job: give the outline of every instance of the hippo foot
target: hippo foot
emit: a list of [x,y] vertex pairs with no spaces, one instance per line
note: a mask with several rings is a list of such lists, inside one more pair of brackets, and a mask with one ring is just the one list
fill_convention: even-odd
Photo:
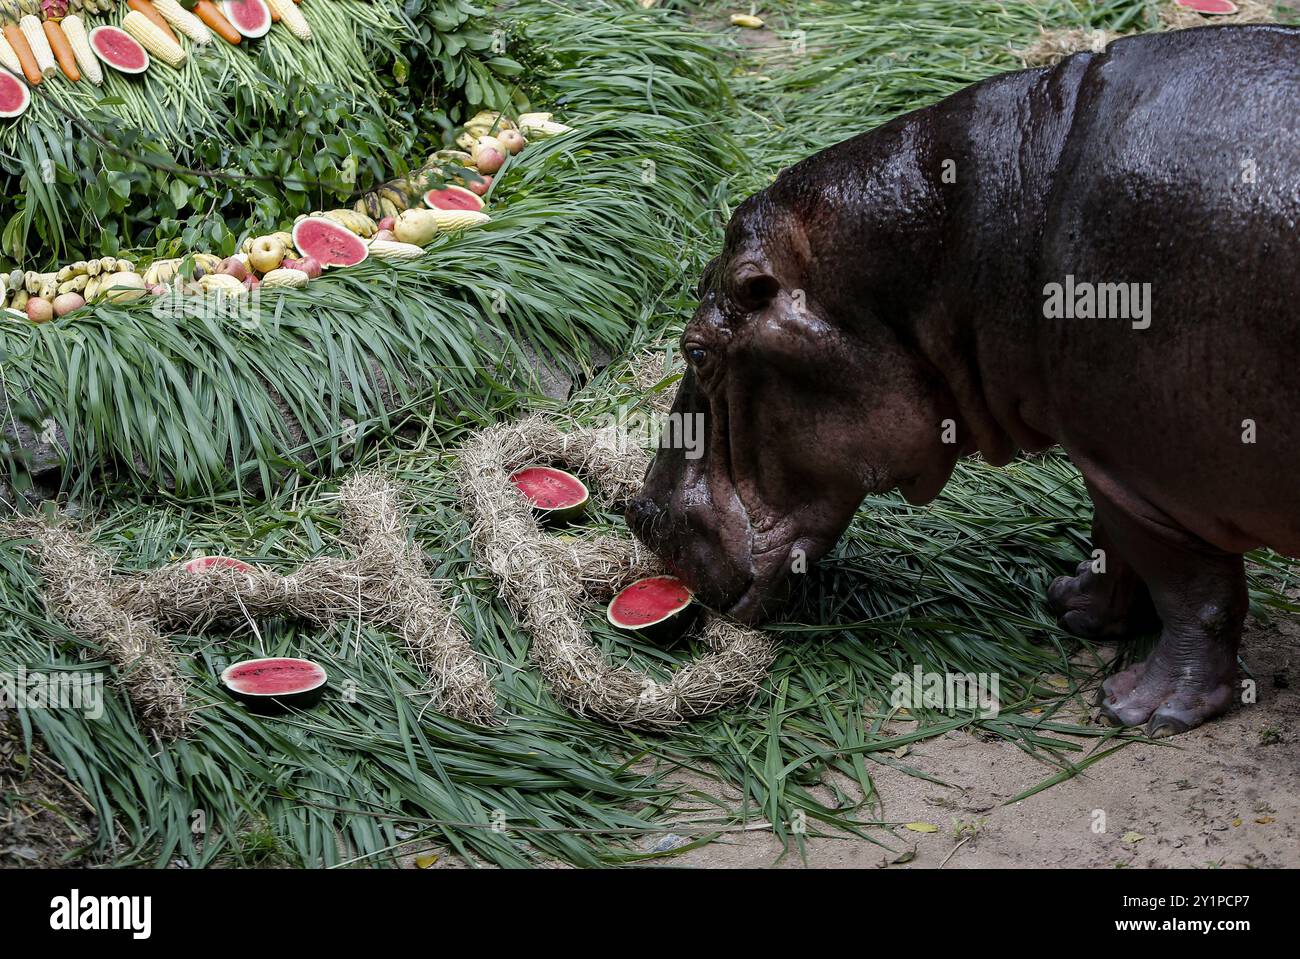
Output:
[[1048,606],[1057,616],[1061,627],[1076,636],[1087,639],[1098,639],[1143,633],[1157,628],[1159,623],[1146,586],[1128,569],[1099,574],[1093,571],[1091,561],[1080,562],[1075,576],[1060,576],[1049,585],[1047,596]]
[[1180,734],[1226,712],[1234,700],[1235,668],[1208,673],[1203,670],[1169,666],[1158,663],[1154,655],[1147,660],[1115,674],[1103,682],[1098,698],[1101,720],[1112,726],[1137,726],[1145,723],[1147,734],[1154,739]]

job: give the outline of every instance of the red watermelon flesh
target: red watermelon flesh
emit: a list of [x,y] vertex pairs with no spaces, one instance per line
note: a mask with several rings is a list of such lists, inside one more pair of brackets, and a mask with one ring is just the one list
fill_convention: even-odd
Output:
[[327,674],[323,667],[309,660],[294,658],[266,658],[249,660],[234,664],[224,670],[221,676],[222,683],[234,693],[249,697],[276,697],[285,699],[294,695],[314,692],[327,682]]
[[196,573],[208,569],[230,569],[240,572],[253,572],[252,566],[239,560],[222,556],[206,556],[196,558],[185,563],[183,568],[188,572]]
[[0,68],[0,117],[10,118],[19,116],[24,113],[30,103],[30,92],[24,83],[6,70]]
[[242,36],[250,38],[260,38],[270,31],[272,21],[271,12],[263,0],[224,0],[224,13]]
[[368,249],[364,241],[345,227],[325,217],[315,216],[300,219],[293,229],[294,244],[304,257],[309,256],[315,258],[323,267],[355,265],[367,259]]
[[637,581],[617,593],[608,606],[607,616],[612,625],[625,629],[637,629],[659,623],[674,616],[692,603],[692,594],[684,582],[674,576],[658,576]]
[[587,489],[578,478],[562,470],[541,466],[533,466],[522,469],[511,475],[510,480],[524,495],[535,508],[542,510],[572,509],[583,505],[588,497]]
[[121,72],[132,74],[143,73],[148,67],[150,62],[148,54],[136,40],[123,30],[116,26],[97,26],[89,32],[89,42],[96,55],[106,63]]
[[1175,0],[1176,5],[1204,14],[1215,15],[1228,15],[1238,12],[1238,7],[1230,0]]
[[465,188],[453,185],[449,185],[442,188],[428,191],[424,196],[424,201],[430,208],[446,210],[462,210],[477,211],[483,208],[484,202],[479,196]]

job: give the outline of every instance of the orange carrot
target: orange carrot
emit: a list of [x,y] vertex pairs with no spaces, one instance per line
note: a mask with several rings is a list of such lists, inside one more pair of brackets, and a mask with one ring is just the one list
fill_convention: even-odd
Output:
[[159,13],[150,0],[128,0],[128,7],[145,15],[164,31],[173,40],[179,44],[179,40],[164,17]]
[[194,13],[211,29],[216,32],[233,45],[237,45],[241,42],[242,36],[211,0],[198,0],[193,9]]
[[59,66],[70,81],[77,82],[82,78],[76,63],[75,56],[69,42],[60,25],[56,21],[44,20],[43,28]]
[[42,82],[42,75],[33,52],[19,26],[15,24],[9,24],[3,27],[4,36],[8,40],[18,57],[24,74],[29,84],[36,85]]

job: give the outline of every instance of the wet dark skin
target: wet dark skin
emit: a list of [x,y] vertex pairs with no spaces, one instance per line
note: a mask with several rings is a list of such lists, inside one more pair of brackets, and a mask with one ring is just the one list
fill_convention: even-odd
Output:
[[[1127,39],[1047,68],[998,76],[800,162],[735,211],[721,252],[700,279],[700,305],[681,339],[689,365],[672,409],[706,422],[705,455],[688,460],[683,449],[661,449],[627,518],[635,531],[709,604],[747,622],[759,622],[780,608],[795,570],[831,549],[865,495],[898,488],[911,503],[924,504],[939,494],[959,457],[977,452],[994,465],[1060,444],[1080,470],[1094,503],[1093,546],[1101,556],[1051,584],[1048,600],[1064,627],[1082,637],[1122,636],[1160,623],[1158,646],[1145,662],[1108,678],[1100,695],[1103,719],[1166,736],[1227,711],[1238,692],[1236,655],[1247,604],[1242,553],[1260,546],[1300,554],[1300,30],[1255,26],[1208,28]],[[1068,276],[1091,283],[1151,283],[1148,318],[1046,318],[1044,289]]]

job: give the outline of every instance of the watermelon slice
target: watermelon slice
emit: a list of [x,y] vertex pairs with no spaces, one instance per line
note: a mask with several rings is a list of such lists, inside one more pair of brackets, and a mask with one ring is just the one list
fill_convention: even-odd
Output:
[[28,107],[30,103],[30,92],[25,84],[8,71],[0,68],[0,117],[9,118],[20,116]]
[[662,641],[674,638],[686,628],[698,607],[685,583],[676,577],[665,575],[638,580],[617,593],[608,605],[607,620],[619,630],[640,635],[654,641]]
[[139,43],[125,31],[117,27],[104,25],[96,27],[90,31],[89,42],[96,55],[107,64],[120,72],[128,74],[139,74],[145,72],[150,64],[149,55]]
[[468,189],[454,185],[449,185],[442,188],[428,191],[424,196],[424,201],[428,207],[443,210],[461,210],[478,211],[484,207],[484,202],[481,197]]
[[295,246],[304,257],[313,257],[323,267],[355,265],[367,259],[368,249],[366,242],[347,228],[324,216],[310,216],[301,218],[295,225],[292,234]]
[[288,708],[307,708],[319,702],[323,696],[328,677],[323,667],[309,660],[294,658],[274,657],[242,661],[228,667],[221,673],[221,683],[235,698],[249,707],[250,711],[264,713],[280,712]]
[[1238,6],[1230,0],[1175,0],[1175,5],[1180,6],[1204,15],[1230,15],[1238,12]]
[[225,0],[223,7],[225,15],[242,36],[252,39],[260,38],[268,33],[273,22],[270,11],[264,0]]
[[546,466],[529,466],[510,475],[510,481],[524,496],[533,508],[539,520],[545,523],[561,523],[572,519],[585,510],[590,495],[584,484],[575,476],[562,470]]
[[183,568],[188,572],[197,573],[209,569],[230,569],[240,572],[253,572],[253,566],[239,560],[222,556],[206,556],[193,559],[185,563]]

